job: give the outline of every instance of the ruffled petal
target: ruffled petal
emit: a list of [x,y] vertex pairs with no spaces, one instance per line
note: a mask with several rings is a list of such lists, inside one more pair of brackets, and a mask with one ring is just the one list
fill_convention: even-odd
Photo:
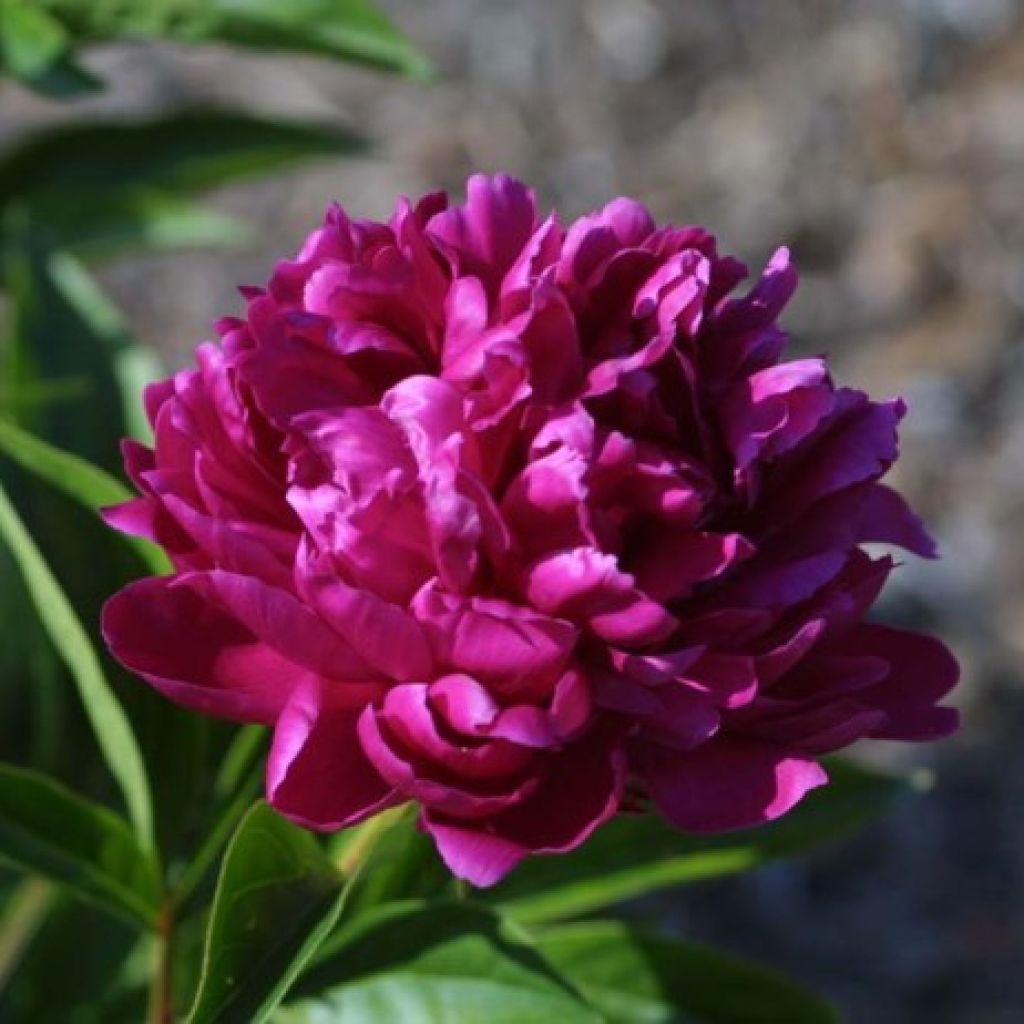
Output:
[[481,888],[496,884],[528,854],[565,852],[578,846],[617,811],[625,785],[626,761],[622,751],[606,737],[594,735],[583,739],[552,762],[539,787],[520,805],[490,819],[484,829],[433,811],[425,812],[422,819],[425,829],[432,835],[441,856],[453,874]]
[[350,826],[398,802],[398,795],[383,780],[367,759],[358,738],[356,726],[361,707],[350,704],[342,687],[310,677],[297,686],[276,722],[272,746],[268,757],[266,786],[268,801],[282,814],[299,825],[321,831],[333,831]]
[[102,630],[109,649],[125,667],[141,676],[166,696],[190,709],[239,721],[271,723],[283,708],[295,687],[310,673],[308,666],[297,664],[260,638],[250,627],[190,575],[149,579],[138,580],[108,600],[103,609]]
[[769,743],[728,736],[721,736],[689,752],[651,746],[637,751],[638,766],[660,812],[678,828],[696,832],[716,832],[753,826],[776,819],[796,805],[808,791],[827,782],[827,774],[815,761]]

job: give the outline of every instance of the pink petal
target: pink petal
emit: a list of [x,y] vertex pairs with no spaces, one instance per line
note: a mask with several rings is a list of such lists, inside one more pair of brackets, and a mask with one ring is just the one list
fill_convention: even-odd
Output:
[[720,534],[695,531],[652,532],[652,536],[642,549],[629,562],[629,568],[636,578],[639,589],[657,601],[665,602],[688,596],[697,584],[720,576],[755,553],[755,547],[744,537],[738,533]]
[[[493,781],[488,781],[486,786],[474,785],[471,777],[454,777],[437,766],[428,764],[416,752],[403,747],[401,741],[372,708],[366,708],[359,718],[358,731],[361,744],[369,760],[384,779],[405,796],[439,812],[467,819],[485,818],[521,801],[538,786],[537,776],[527,773],[508,779],[506,785],[496,787]],[[424,746],[435,741],[423,728],[423,720],[418,718],[407,723],[408,729],[416,729]],[[533,757],[532,753],[524,751],[522,756]]]
[[886,485],[878,484],[869,490],[864,504],[861,508],[860,541],[893,544],[926,558],[934,558],[938,556],[936,543],[928,533],[919,519],[900,495]]
[[428,588],[417,596],[413,612],[430,628],[439,656],[455,669],[485,681],[495,690],[510,697],[544,697],[552,690],[575,646],[578,630],[567,621],[542,614],[531,608],[496,599],[473,598],[466,600]]
[[335,572],[331,571],[329,562],[300,561],[297,571],[297,578],[303,597],[324,619],[370,666],[392,679],[403,681],[424,680],[432,674],[433,661],[427,636],[421,625],[404,609],[381,598],[371,591],[350,586]]
[[618,810],[625,784],[626,764],[621,750],[605,736],[589,736],[551,762],[549,771],[527,801],[478,825],[433,812],[423,814],[423,826],[432,835],[443,860],[456,876],[482,888],[495,884],[529,853],[562,853],[577,847]]
[[885,712],[887,722],[872,734],[876,737],[909,740],[926,740],[948,735],[958,727],[958,712],[954,709],[934,705],[954,688],[959,678],[959,664],[943,643],[933,637],[865,622],[854,628],[842,641],[847,648],[888,661],[890,668],[889,675],[873,687],[859,691],[857,697],[860,702]]
[[148,578],[133,583],[105,602],[102,618],[103,635],[113,655],[128,669],[144,678],[166,696],[187,708],[238,721],[273,722],[294,689],[308,674],[308,669],[291,661],[261,640],[229,611],[191,584],[187,576]]
[[660,811],[678,828],[696,832],[716,832],[752,826],[776,819],[792,808],[810,790],[825,783],[828,775],[816,762],[767,743],[735,737],[721,736],[687,753],[651,746],[636,751],[638,766]]
[[287,818],[305,827],[325,831],[333,831],[350,826],[397,802],[397,795],[381,778],[367,759],[358,740],[356,725],[360,708],[347,704],[343,689],[322,680],[309,678],[296,688],[277,721],[267,765],[267,793],[270,803]]
[[598,635],[615,644],[637,644],[653,642],[667,637],[675,627],[675,620],[662,606],[648,599],[636,589],[631,576],[620,571],[615,558],[592,548],[577,548],[558,552],[540,559],[528,569],[526,587],[530,601],[543,611],[577,620],[585,620]]
[[483,527],[475,505],[459,488],[460,471],[464,461],[471,464],[475,454],[465,436],[462,396],[452,384],[434,377],[419,376],[404,379],[382,398],[382,409],[404,434],[416,462],[430,534],[440,576],[453,590],[465,590],[469,585],[478,560],[477,549],[482,539]]
[[479,174],[471,176],[467,184],[467,199],[464,206],[451,208],[434,216],[428,223],[427,234],[447,254],[457,277],[474,276],[480,278],[493,294],[526,245],[537,225],[536,202],[532,191],[520,182],[504,174],[488,177]]
[[218,570],[180,578],[208,598],[217,601],[258,638],[297,664],[305,666],[315,673],[336,679],[360,682],[374,679],[376,674],[348,643],[290,594],[267,585],[256,579]]
[[432,709],[429,687],[425,684],[404,684],[390,689],[377,716],[386,726],[389,734],[418,762],[425,759],[469,785],[475,780],[487,780],[499,787],[503,779],[515,778],[532,759],[532,754],[515,745],[502,741],[466,744],[443,731]]
[[776,488],[773,500],[791,509],[802,508],[832,493],[862,482],[878,479],[894,462],[898,453],[896,427],[907,410],[901,400],[883,403],[870,402],[862,393],[843,389],[836,392],[837,406],[832,420],[824,425],[822,434],[802,454],[799,472],[791,472]]

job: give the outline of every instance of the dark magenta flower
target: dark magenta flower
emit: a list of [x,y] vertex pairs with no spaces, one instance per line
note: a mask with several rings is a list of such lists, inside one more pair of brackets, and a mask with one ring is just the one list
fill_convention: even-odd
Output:
[[266,792],[279,812],[312,829],[335,830],[411,799],[452,872],[481,886],[497,881],[527,854],[569,851],[640,793],[679,829],[716,832],[777,818],[827,778],[817,759],[862,737],[929,740],[955,728],[956,712],[935,705],[957,681],[957,663],[936,639],[862,621],[895,563],[860,547],[878,541],[931,557],[934,545],[901,498],[879,481],[895,460],[902,405],[834,386],[823,359],[780,362],[786,337],[775,321],[797,284],[787,250],[779,250],[748,294],[732,297],[746,270],[699,227],[657,227],[643,206],[622,198],[567,227],[538,215],[533,194],[510,177],[476,177],[463,207],[438,194],[398,206],[389,223],[354,221],[335,206],[295,259],[280,263],[266,288],[246,288],[247,317],[219,322],[220,341],[199,346],[197,365],[147,389],[155,449],[127,441],[124,463],[142,496],[107,513],[116,528],[156,540],[172,557],[175,575],[137,581],[109,601],[102,625],[114,656],[174,701],[204,713],[274,726]]

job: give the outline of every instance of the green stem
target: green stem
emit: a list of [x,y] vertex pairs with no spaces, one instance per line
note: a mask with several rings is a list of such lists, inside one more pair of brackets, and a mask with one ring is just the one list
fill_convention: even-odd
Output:
[[156,951],[156,961],[151,983],[148,1014],[147,1018],[148,1024],[174,1024],[174,1016],[172,990],[172,948],[174,932],[174,917],[172,907],[167,903],[161,911],[158,921]]

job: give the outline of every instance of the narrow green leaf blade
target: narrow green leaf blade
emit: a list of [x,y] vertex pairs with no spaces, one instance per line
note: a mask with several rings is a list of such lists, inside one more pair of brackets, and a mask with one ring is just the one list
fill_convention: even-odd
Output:
[[[374,839],[373,856],[353,880],[346,904],[346,915],[357,915],[372,907],[389,902],[439,897],[452,894],[452,877],[437,853],[432,839],[417,826],[416,808],[409,805],[395,813],[395,821]],[[330,840],[329,853],[336,864],[343,865],[354,856],[358,859],[358,848],[361,842],[361,830],[378,823],[378,817],[361,825],[335,834]]]
[[147,849],[153,848],[153,822],[150,792],[145,768],[131,725],[108,685],[98,658],[86,632],[2,486],[0,484],[0,536],[9,548],[20,570],[37,613],[50,639],[75,681],[88,718],[108,766],[120,788],[140,842]]
[[[66,252],[55,251],[49,254],[36,271],[46,279],[38,284],[42,295],[50,288],[62,306],[95,348],[95,354],[105,358],[120,396],[122,421],[128,434],[139,440],[150,440],[152,432],[145,415],[142,392],[144,385],[165,375],[162,365],[154,349],[138,342],[126,325],[119,310],[103,291],[95,279],[78,259]],[[36,343],[47,343],[43,331],[34,339]]]
[[57,448],[8,422],[0,420],[0,451],[27,470],[72,497],[84,507],[93,511],[128,500],[133,496],[126,486],[103,470],[75,455]]
[[486,902],[495,904],[524,923],[537,924],[574,917],[665,888],[746,871],[780,857],[798,855],[853,833],[900,795],[912,791],[912,781],[863,768],[847,762],[832,762],[829,766],[831,784],[811,793],[799,806],[778,822],[759,828],[717,836],[702,837],[680,834],[654,815],[618,818],[607,825],[576,851],[562,856],[527,860],[501,884],[480,894]]
[[335,126],[283,121],[234,112],[197,109],[186,109],[145,120],[125,121],[81,121],[45,129],[7,150],[0,158],[0,206],[22,201],[31,209],[32,202],[81,202],[83,196],[94,199],[137,188],[179,193],[195,192],[318,157],[350,154],[361,151],[364,143],[352,132]]
[[352,1021],[362,1024],[454,1024],[477,1022],[492,1024],[597,1024],[601,1020],[570,985],[556,973],[519,928],[487,908],[467,903],[441,901],[432,903],[412,902],[386,904],[358,917],[329,940],[317,956],[315,966],[300,980],[297,992],[302,996],[274,1018],[276,1024],[329,1024]]
[[148,927],[155,926],[160,904],[160,885],[154,861],[139,844],[127,823],[110,811],[75,794],[45,775],[0,763],[0,856],[24,869],[65,885],[92,903]]
[[838,1018],[828,1004],[793,981],[730,954],[628,927],[620,922],[586,922],[546,931],[538,941],[541,950],[558,969],[575,982],[610,1024],[818,1024],[838,1024]]
[[239,825],[225,853],[208,926],[203,968],[189,1024],[259,1024],[269,1018],[307,961],[336,922],[344,897],[343,881],[311,834],[289,823],[262,801],[256,803]]
[[68,248],[94,259],[114,254],[126,247],[140,247],[150,251],[182,248],[238,245],[248,238],[247,229],[240,221],[218,211],[209,209],[164,189],[141,186],[125,188],[115,191],[105,189],[72,191],[63,189],[32,198],[30,204],[33,218],[55,248]]
[[[100,468],[73,454],[55,447],[8,422],[0,420],[0,451],[23,468],[61,491],[92,512],[97,512],[104,507],[129,500],[134,496],[124,485]],[[170,570],[170,564],[161,550],[143,539],[122,535],[126,543],[131,545],[145,566],[154,574],[164,574]]]
[[5,415],[55,443],[111,470],[119,469],[117,444],[126,433],[146,441],[150,433],[143,409],[140,375],[153,379],[164,375],[153,351],[137,342],[118,311],[80,261],[67,252],[47,249],[43,231],[37,231],[21,207],[5,226],[4,269],[9,301],[9,334],[6,338],[15,398],[32,388],[51,387],[54,381],[80,382],[84,390],[83,401],[72,400],[24,409],[8,403]]

